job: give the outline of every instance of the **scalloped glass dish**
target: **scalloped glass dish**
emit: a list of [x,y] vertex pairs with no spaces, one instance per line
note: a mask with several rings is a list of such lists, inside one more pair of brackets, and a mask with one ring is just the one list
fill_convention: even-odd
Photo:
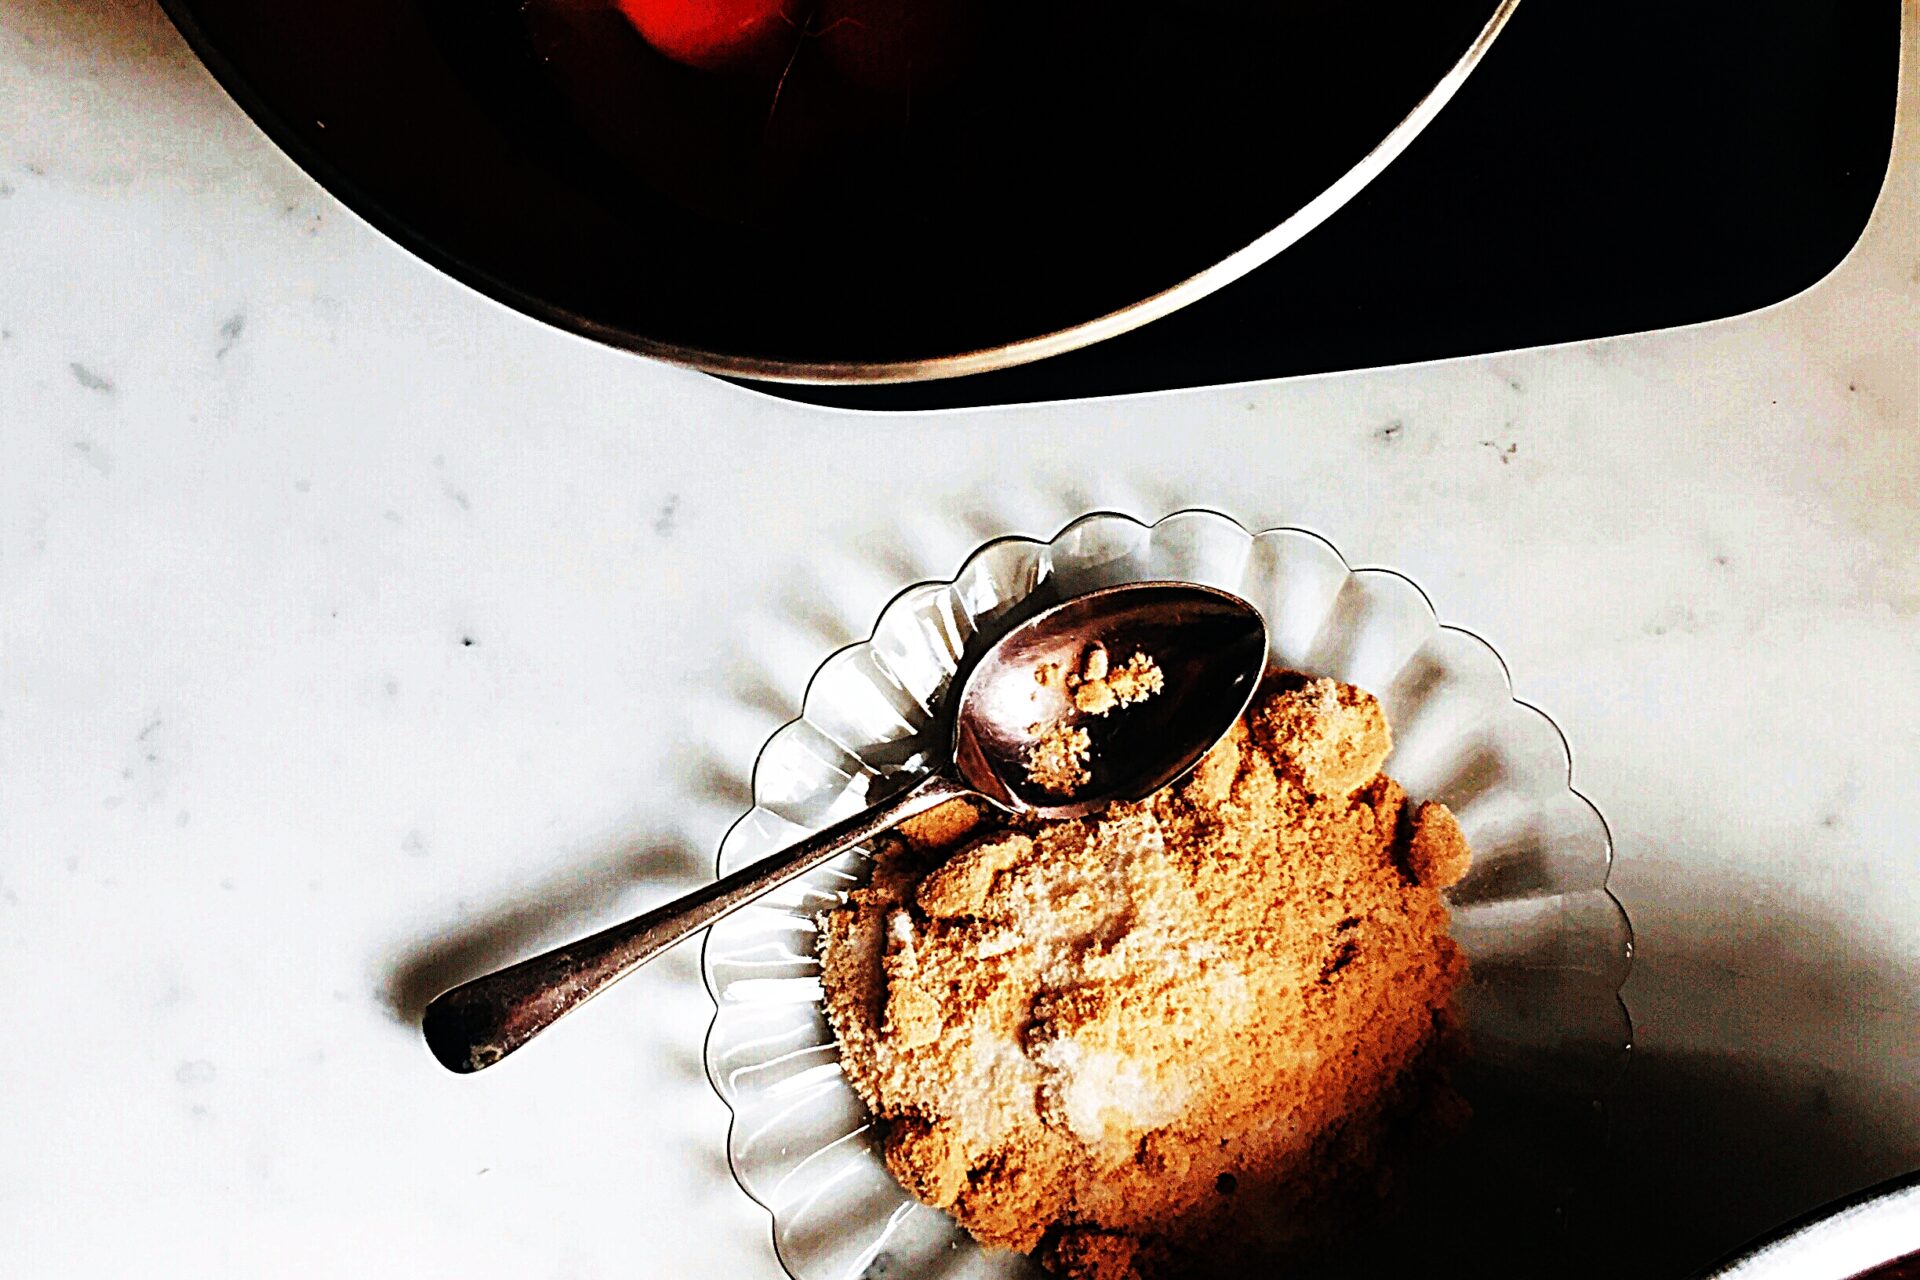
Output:
[[[1387,767],[1415,799],[1451,805],[1476,852],[1472,873],[1450,893],[1454,935],[1469,955],[1473,975],[1460,1000],[1474,1055],[1459,1083],[1476,1110],[1467,1135],[1441,1152],[1421,1183],[1443,1216],[1497,1204],[1499,1232],[1521,1257],[1537,1257],[1578,1196],[1596,1147],[1600,1101],[1630,1051],[1631,1025],[1619,995],[1633,953],[1629,922],[1607,887],[1613,845],[1603,818],[1573,787],[1567,741],[1544,713],[1514,699],[1505,663],[1482,639],[1439,623],[1421,588],[1390,569],[1352,569],[1326,540],[1297,528],[1252,532],[1214,512],[1185,511],[1149,526],[1119,514],[1086,515],[1048,542],[1009,537],[978,548],[953,580],[910,586],[885,608],[870,639],[830,655],[808,685],[802,716],[771,736],[753,770],[753,807],[726,835],[717,865],[723,875],[863,806],[876,780],[917,766],[943,747],[931,735],[937,703],[972,638],[1036,590],[1066,594],[1133,580],[1190,580],[1238,593],[1266,614],[1274,664],[1355,683],[1381,698],[1396,739]],[[733,1114],[727,1153],[739,1185],[772,1214],[775,1251],[794,1280],[877,1280],[880,1276],[999,1280],[1040,1274],[1025,1257],[982,1250],[942,1212],[915,1202],[885,1169],[866,1109],[840,1074],[837,1047],[820,1002],[814,922],[864,876],[865,855],[851,853],[712,927],[702,966],[716,1009],[705,1052],[709,1078]],[[1487,1237],[1469,1230],[1460,1257],[1488,1263]]]

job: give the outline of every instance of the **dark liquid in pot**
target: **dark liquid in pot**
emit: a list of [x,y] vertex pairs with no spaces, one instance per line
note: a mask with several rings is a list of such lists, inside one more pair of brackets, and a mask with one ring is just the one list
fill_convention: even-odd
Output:
[[[729,273],[782,281],[783,289],[754,303],[771,327],[805,329],[804,315],[832,296],[838,324],[860,315],[864,339],[836,345],[884,355],[902,316],[935,307],[954,322],[950,349],[967,349],[969,317],[999,318],[1015,295],[1033,335],[1081,323],[1175,284],[1253,241],[1355,163],[1354,137],[1383,138],[1467,49],[1492,10],[1491,0],[1182,0],[1177,5],[1130,0],[956,0],[934,73],[849,75],[832,30],[805,35],[787,65],[729,73],[682,66],[652,49],[609,0],[526,0],[479,16],[471,5],[429,0],[429,12],[471,77],[517,79],[508,126],[523,130],[609,209],[625,210],[636,228],[636,254],[727,254]],[[736,309],[716,342],[738,345]],[[682,320],[700,324],[698,306],[679,303]],[[983,322],[980,346],[1005,338]],[[1332,77],[1347,95],[1333,103]]]

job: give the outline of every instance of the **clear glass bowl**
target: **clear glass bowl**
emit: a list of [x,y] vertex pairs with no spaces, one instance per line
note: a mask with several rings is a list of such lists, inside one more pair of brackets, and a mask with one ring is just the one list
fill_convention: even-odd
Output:
[[[1497,1233],[1468,1232],[1461,1259],[1489,1265],[1488,1234],[1505,1241],[1508,1266],[1542,1259],[1577,1202],[1602,1130],[1601,1100],[1630,1051],[1631,1024],[1619,994],[1633,954],[1629,922],[1607,886],[1613,844],[1601,814],[1572,787],[1570,749],[1549,717],[1514,698],[1504,661],[1475,634],[1441,624],[1421,588],[1391,569],[1352,569],[1328,541],[1298,528],[1253,532],[1217,513],[1186,510],[1149,525],[1109,512],[1081,517],[1048,542],[1009,537],[978,548],[953,580],[911,586],[886,606],[870,638],[829,656],[808,685],[802,716],[771,736],[753,769],[753,807],[726,835],[717,864],[723,875],[863,806],[876,779],[916,766],[942,748],[930,735],[936,706],[971,638],[1041,584],[1064,595],[1120,581],[1191,580],[1236,592],[1266,614],[1275,664],[1354,683],[1381,697],[1397,741],[1387,767],[1415,799],[1449,803],[1476,851],[1473,872],[1451,892],[1454,935],[1470,956],[1473,977],[1460,998],[1474,1054],[1460,1084],[1476,1109],[1467,1136],[1444,1149],[1423,1185],[1450,1215],[1498,1210]],[[864,876],[865,855],[853,852],[712,928],[702,966],[716,1010],[706,1046],[707,1074],[733,1115],[727,1153],[739,1185],[772,1214],[775,1251],[794,1280],[877,1280],[880,1276],[999,1280],[1038,1274],[1025,1257],[982,1250],[942,1212],[915,1202],[886,1171],[866,1109],[841,1075],[835,1039],[822,1011],[815,921]]]

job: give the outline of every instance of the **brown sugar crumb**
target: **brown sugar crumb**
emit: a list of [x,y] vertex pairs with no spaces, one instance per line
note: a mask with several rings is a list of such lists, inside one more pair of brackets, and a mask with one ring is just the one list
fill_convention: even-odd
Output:
[[972,831],[981,821],[982,816],[978,807],[969,800],[962,798],[949,801],[900,822],[894,829],[895,833],[918,848],[949,848]]
[[1430,802],[1422,805],[1418,813],[1406,856],[1407,870],[1417,883],[1436,889],[1450,888],[1461,880],[1469,868],[1472,853],[1451,811],[1444,805]]
[[1107,677],[1106,684],[1122,705],[1130,705],[1144,700],[1162,690],[1164,686],[1164,676],[1157,663],[1143,653],[1136,653],[1128,662]]
[[1069,794],[1090,782],[1092,776],[1086,766],[1091,753],[1091,739],[1087,730],[1071,726],[1062,720],[1041,727],[1037,741],[1027,751],[1024,761],[1029,781],[1045,790],[1062,794]]
[[1138,651],[1119,668],[1112,667],[1109,653],[1103,645],[1096,644],[1089,647],[1083,656],[1079,670],[1065,679],[1076,710],[1090,715],[1103,716],[1116,708],[1140,702],[1161,691],[1164,686],[1164,675],[1155,660]]
[[1372,1197],[1392,1181],[1395,1153],[1464,1107],[1444,1079],[1459,1044],[1449,1003],[1467,973],[1439,891],[1464,875],[1470,855],[1453,815],[1436,803],[1411,809],[1402,788],[1378,771],[1392,741],[1377,701],[1353,687],[1279,675],[1241,722],[1187,778],[1144,803],[1115,805],[1093,818],[1003,825],[972,818],[946,843],[892,842],[878,852],[871,881],[822,922],[823,986],[848,1079],[881,1123],[886,1163],[914,1195],[949,1212],[984,1244],[1032,1253],[1051,1271],[1077,1280],[1124,1280],[1171,1275],[1312,1239],[1343,1197]]
[[1313,796],[1328,798],[1350,796],[1379,772],[1391,747],[1391,735],[1377,700],[1362,690],[1327,679],[1307,680],[1296,677],[1268,693],[1254,709],[1250,721],[1257,741],[1273,757],[1279,769]]
[[[1088,646],[1071,672],[1056,662],[1040,663],[1034,671],[1039,685],[1064,696],[1077,713],[1098,717],[1148,699],[1164,689],[1164,675],[1154,659],[1138,652],[1116,669],[1105,646],[1097,643]],[[1088,766],[1092,748],[1090,733],[1065,718],[1033,726],[1036,741],[1024,756],[1030,782],[1042,789],[1064,795],[1083,787],[1093,778]]]

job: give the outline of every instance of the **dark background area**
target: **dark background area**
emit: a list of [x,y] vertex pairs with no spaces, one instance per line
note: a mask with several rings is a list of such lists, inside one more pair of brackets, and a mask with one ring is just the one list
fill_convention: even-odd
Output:
[[1381,178],[1300,243],[1226,290],[1133,333],[1031,366],[940,382],[876,387],[754,386],[786,398],[868,410],[932,409],[1148,391],[1405,363],[1643,331],[1726,317],[1779,301],[1817,281],[1843,259],[1865,225],[1883,178],[1891,144],[1901,13],[1897,0],[1611,0],[1527,0],[1459,95]]
[[[1245,246],[1358,163],[1458,58],[1495,9],[1494,0],[1403,0],[1386,4],[1197,0],[1177,13],[1145,0],[1058,0],[1026,41],[992,41],[964,77],[930,99],[842,102],[797,53],[783,89],[702,76],[657,57],[601,0],[533,0],[509,4],[169,0],[179,20],[253,117],[345,203],[434,265],[516,309],[613,345],[749,372],[796,363],[916,361],[1000,345],[1091,320],[1166,289]],[[889,386],[751,384],[788,399],[871,410],[933,409],[1119,394],[1399,364],[1652,330],[1725,317],[1788,298],[1833,269],[1864,228],[1886,169],[1898,66],[1899,0],[1526,0],[1457,96],[1381,176],[1318,229],[1246,278],[1136,332],[1031,365],[960,379]],[[999,15],[1017,0],[976,0]]]
[[346,205],[433,265],[513,308],[607,344],[749,375],[793,367],[912,363],[1001,346],[1092,321],[1176,286],[1281,224],[1365,158],[1459,61],[1499,7],[1498,0],[1188,0],[1175,8],[1149,0],[965,0],[974,51],[948,81],[864,90],[835,67],[848,27],[806,28],[787,65],[704,73],[661,56],[604,0],[413,1],[167,0],[184,33],[259,125]]

